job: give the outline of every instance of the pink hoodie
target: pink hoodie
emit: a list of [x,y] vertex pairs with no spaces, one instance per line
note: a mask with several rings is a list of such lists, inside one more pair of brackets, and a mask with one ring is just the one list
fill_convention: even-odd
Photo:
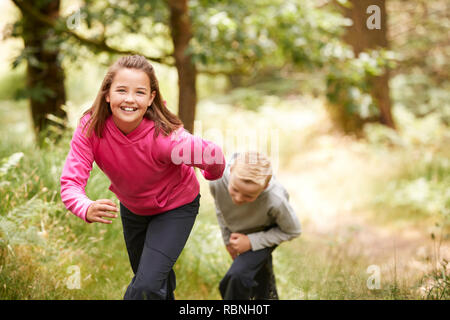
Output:
[[85,221],[87,209],[93,201],[86,196],[85,189],[94,160],[111,181],[110,189],[124,206],[133,212],[140,215],[153,215],[173,209],[193,201],[198,194],[200,187],[194,171],[193,166],[200,168],[203,175],[207,180],[216,180],[222,176],[225,166],[225,160],[221,149],[213,143],[192,135],[182,127],[167,137],[162,132],[154,139],[154,121],[144,118],[137,128],[127,135],[123,134],[114,123],[111,116],[107,119],[103,133],[103,138],[97,137],[94,133],[87,139],[82,128],[89,118],[89,114],[83,117],[72,138],[71,145],[60,179],[61,185],[61,198],[67,209]]

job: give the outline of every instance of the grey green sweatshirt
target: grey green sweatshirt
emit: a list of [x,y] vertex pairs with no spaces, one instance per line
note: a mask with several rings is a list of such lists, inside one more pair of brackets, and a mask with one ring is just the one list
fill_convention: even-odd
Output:
[[230,236],[233,232],[246,234],[249,238],[253,251],[280,244],[281,242],[290,240],[301,235],[301,225],[295,212],[289,203],[289,195],[283,186],[272,176],[268,186],[258,197],[255,201],[236,206],[232,201],[228,191],[228,186],[230,174],[230,166],[233,162],[237,154],[234,154],[225,169],[222,178],[209,182],[210,189],[215,201],[216,213],[224,241],[227,246]]

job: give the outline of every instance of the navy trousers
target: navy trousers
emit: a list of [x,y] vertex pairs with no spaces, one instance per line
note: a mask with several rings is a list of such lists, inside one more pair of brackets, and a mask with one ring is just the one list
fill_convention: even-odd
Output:
[[120,204],[120,210],[123,227],[124,237],[130,262],[134,275],[124,295],[124,300],[140,300],[144,299],[161,300],[174,300],[174,291],[176,287],[176,279],[173,267],[187,241],[199,210],[200,193],[192,202],[160,214],[149,216],[136,215],[127,209],[124,205]]
[[248,300],[252,299],[259,300],[278,300],[275,277],[273,271],[272,256],[272,252],[277,246],[254,251],[248,251],[236,257],[226,274],[219,284],[219,290],[224,300]]

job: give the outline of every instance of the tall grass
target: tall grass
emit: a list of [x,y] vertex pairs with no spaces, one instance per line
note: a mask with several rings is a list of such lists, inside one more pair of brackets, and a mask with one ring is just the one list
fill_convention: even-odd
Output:
[[[21,104],[13,110],[14,102],[1,102],[0,107],[1,120],[0,168],[0,299],[121,299],[132,276],[123,237],[120,217],[111,224],[87,224],[67,211],[61,201],[59,193],[59,178],[68,149],[72,131],[68,129],[60,142],[49,141],[43,149],[36,148],[23,126],[16,126],[23,119],[28,119],[25,127],[29,126],[29,115],[25,105]],[[374,260],[362,245],[355,244],[356,230],[341,230],[325,235],[310,233],[308,222],[302,221],[304,233],[297,239],[279,246],[274,253],[274,267],[280,299],[375,299],[448,298],[448,268],[438,258],[436,272],[409,278],[398,271],[400,261]],[[260,126],[280,129],[280,170],[293,170],[299,149],[313,143],[318,135],[329,134],[328,129],[317,128],[309,117],[313,112],[320,112],[320,103],[311,104],[303,98],[286,100],[271,96],[262,96],[257,99],[249,98],[250,104],[259,99],[263,100],[263,107],[257,112],[247,105],[244,109],[211,100],[204,100],[199,107],[199,119],[203,120],[204,129],[229,127],[252,130]],[[185,248],[175,266],[177,284],[176,299],[220,299],[218,284],[232,262],[224,247],[215,215],[213,201],[206,181],[199,175],[202,196],[199,214]],[[440,152],[432,152],[432,161],[420,157],[402,171],[397,171],[383,192],[377,189],[369,208],[375,212],[389,212],[388,219],[379,219],[375,222],[383,226],[399,220],[410,220],[411,213],[422,212],[417,218],[418,223],[448,207],[448,163]],[[376,127],[368,139],[375,152],[388,161],[392,160],[391,153],[398,151],[406,157],[412,152],[400,146],[385,133],[376,132]],[[85,191],[91,199],[108,198],[116,202],[115,196],[108,190],[109,180],[95,165]],[[367,288],[367,266],[379,264],[383,272],[381,289],[371,290]],[[80,271],[80,289],[71,289],[68,285],[73,265]],[[407,195],[421,194],[424,182],[429,193],[423,201],[404,200]],[[410,188],[419,188],[418,192],[410,192]],[[379,152],[381,144],[386,150]]]
[[450,299],[449,282],[448,257],[445,253],[444,244],[447,248],[450,238],[450,151],[448,147],[450,140],[450,131],[438,114],[433,114],[420,118],[415,117],[401,105],[395,109],[395,115],[399,124],[399,132],[394,132],[379,126],[368,128],[368,136],[373,148],[396,155],[398,167],[394,174],[386,177],[375,184],[374,195],[371,202],[373,220],[393,228],[396,232],[413,228],[421,230],[425,237],[431,238],[433,248],[423,259],[428,267],[419,284],[421,297],[428,299]]

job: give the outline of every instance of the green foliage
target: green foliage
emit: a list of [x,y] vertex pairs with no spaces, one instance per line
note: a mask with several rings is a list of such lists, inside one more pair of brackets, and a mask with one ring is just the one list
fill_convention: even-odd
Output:
[[16,166],[23,156],[24,154],[21,152],[17,153],[15,153],[8,157],[3,159],[1,159],[0,164],[1,164],[0,169],[0,178],[8,172],[12,167]]
[[337,42],[327,46],[325,49],[326,55],[330,56],[329,65],[327,68],[326,81],[327,89],[326,96],[332,108],[340,108],[333,113],[341,116],[337,122],[343,124],[344,131],[353,132],[361,130],[364,121],[379,115],[379,110],[371,95],[371,80],[375,77],[380,75],[394,66],[393,53],[385,50],[362,52],[358,57],[354,57],[353,53],[349,47]]
[[39,232],[36,226],[39,222],[44,210],[50,210],[55,208],[49,207],[48,203],[34,197],[21,205],[16,207],[5,215],[0,216],[0,233],[2,236],[0,240],[0,246],[11,248],[11,246],[20,244],[43,245],[43,238],[39,236]]
[[[312,1],[300,0],[217,1],[194,0],[189,2],[190,18],[192,23],[193,37],[188,50],[198,70],[256,78],[263,70],[270,69],[275,70],[284,68],[288,65],[294,65],[296,70],[315,72],[322,69],[326,74],[327,96],[333,105],[343,109],[344,117],[355,115],[364,118],[376,115],[377,110],[369,95],[369,76],[377,74],[386,66],[386,54],[373,52],[368,54],[364,53],[357,60],[348,55],[348,51],[338,39],[342,36],[343,28],[350,22],[328,6],[317,8]],[[64,24],[74,13],[80,18],[76,27],[78,33],[90,33],[90,39],[99,43],[103,42],[123,50],[132,50],[156,57],[169,56],[172,50],[169,20],[170,16],[167,4],[160,1],[86,1],[78,11],[60,19],[59,24]],[[71,38],[67,39],[61,36],[56,42],[63,51],[66,58],[76,62],[84,51],[82,45],[87,45],[94,53],[98,54],[107,49],[98,46],[94,48],[86,43],[79,44]],[[42,99],[51,93],[38,86],[34,89],[26,93],[34,99]],[[245,95],[243,103],[251,109],[257,109],[257,101],[249,101],[249,95]],[[33,53],[23,51],[22,56],[32,63]],[[109,62],[110,58],[105,57],[105,63]]]
[[250,88],[237,88],[230,93],[226,98],[224,102],[232,104],[238,107],[253,111],[257,111],[259,107],[263,104],[264,100],[263,93],[258,90]]
[[[312,0],[238,1],[193,0],[188,2],[193,29],[189,50],[198,69],[214,73],[221,72],[231,75],[244,75],[249,78],[258,77],[266,68],[282,69],[292,64],[297,70],[323,73],[326,81],[328,99],[336,114],[345,119],[357,120],[348,126],[350,131],[362,126],[365,120],[376,118],[379,113],[369,94],[371,77],[392,66],[392,54],[384,51],[366,52],[355,58],[339,40],[348,21],[327,1],[318,7]],[[157,57],[169,56],[173,50],[169,26],[170,12],[165,1],[89,1],[83,2],[78,11],[67,12],[59,20],[53,36],[49,37],[47,47],[61,49],[65,60],[75,64],[92,57],[92,52],[98,55],[99,61],[106,65],[110,64],[112,57],[104,52],[105,48],[101,46],[92,46],[69,37],[63,31],[68,22],[75,14],[79,19],[73,31],[81,35],[88,35],[91,40],[125,50],[131,50]],[[421,25],[417,28],[409,28],[402,32],[394,32],[392,48],[399,63],[397,71],[405,74],[406,79],[399,77],[397,81],[407,81],[400,86],[407,90],[391,90],[397,99],[417,110],[417,114],[437,112],[445,115],[444,120],[448,123],[448,93],[445,43],[446,35],[436,18],[443,12],[444,0],[429,4],[423,0],[415,0],[403,10],[404,2],[395,0],[388,4],[388,20],[392,20],[392,31],[406,17],[407,24]],[[30,97],[40,101],[53,94],[41,85],[32,89],[19,91],[18,98]],[[34,56],[33,50],[27,49],[15,60],[14,65],[27,60],[31,65],[45,67]],[[23,36],[23,20],[18,20],[11,35]],[[43,7],[47,1],[37,1],[35,8]],[[349,1],[337,1],[344,6],[350,5]],[[426,26],[428,32],[420,32],[422,24]],[[419,100],[415,95],[420,92]]]
[[[448,88],[450,66],[448,36],[448,2],[444,0],[427,1],[425,0],[416,0],[407,2],[400,0],[393,0],[386,3],[388,10],[389,17],[388,21],[389,25],[388,28],[393,31],[390,40],[391,49],[399,54],[401,57],[397,70],[401,74],[407,76],[411,81],[415,82],[415,77],[423,85],[423,80],[427,79],[427,86],[434,88]],[[417,93],[426,93],[422,91]]]
[[23,85],[25,82],[25,68],[21,67],[16,69],[11,72],[3,73],[0,79],[0,100],[12,100],[17,97],[19,90],[23,89]]
[[450,181],[448,177],[450,176],[450,167],[449,162],[442,159],[421,163],[420,166],[415,165],[413,169],[404,176],[394,180],[385,185],[383,192],[377,198],[377,203],[384,206],[388,203],[391,208],[407,208],[416,214],[439,216],[450,223]]
[[303,69],[313,69],[322,64],[320,50],[328,41],[339,34],[339,27],[345,22],[339,15],[328,11],[316,9],[309,1],[300,0],[280,1],[272,1],[261,0],[253,2],[237,1],[228,1],[214,2],[213,7],[209,1],[190,1],[190,9],[192,13],[194,36],[191,42],[190,51],[195,62],[204,69],[217,70],[242,73],[250,76],[268,66],[281,68],[286,62],[294,64]]
[[401,157],[405,157],[402,169],[394,178],[382,185],[376,201],[377,205],[384,209],[390,207],[392,211],[401,208],[410,208],[416,215],[437,217],[441,220],[450,222],[450,166],[448,144],[448,127],[443,124],[439,116],[432,113],[421,118],[417,117],[409,110],[399,104],[394,111],[394,116],[398,125],[398,132],[392,130],[379,125],[367,125],[364,132],[369,142],[384,150],[388,146],[396,147]]
[[[119,218],[112,225],[86,224],[65,209],[59,196],[59,177],[69,146],[72,131],[68,129],[58,143],[49,134],[41,150],[26,142],[26,106],[21,103],[1,103],[0,108],[2,138],[0,146],[0,299],[121,299],[132,274],[128,261]],[[369,79],[391,64],[390,52],[368,52],[354,58],[349,49],[336,40],[346,20],[334,13],[313,7],[306,1],[258,1],[254,2],[199,0],[190,2],[195,34],[190,49],[198,66],[212,71],[219,70],[246,72],[257,79],[265,70],[282,70],[289,64],[295,64],[299,71],[313,71],[320,76],[327,75],[327,93],[331,102],[344,105],[346,112],[355,114],[364,119],[377,113],[369,94]],[[369,145],[382,154],[399,154],[403,157],[402,170],[380,186],[371,205],[378,216],[385,215],[392,226],[396,220],[415,221],[422,226],[425,219],[431,218],[439,220],[445,236],[448,229],[450,180],[448,145],[448,91],[444,85],[436,86],[425,76],[410,74],[397,76],[392,80],[393,96],[396,106],[394,112],[399,128],[398,133],[379,125],[366,125],[365,132]],[[365,285],[367,277],[365,270],[371,259],[351,252],[353,235],[350,231],[346,239],[329,236],[306,234],[299,240],[284,244],[274,253],[276,275],[281,297],[285,299],[401,299],[418,297],[413,284],[386,280],[382,290],[368,291]],[[271,97],[273,106],[267,106],[270,95],[282,95],[299,90],[299,81],[280,77],[228,92],[222,99],[231,106],[207,106],[200,115],[208,115],[208,128],[216,128],[229,119],[233,128],[249,126],[261,120],[266,128],[276,128],[283,132],[280,154],[284,165],[298,155],[298,150],[315,139],[314,134],[325,128],[301,113],[294,112],[303,104],[311,104],[307,100],[288,102],[278,97]],[[96,39],[104,38],[112,45],[137,49],[149,54],[164,54],[171,51],[166,3],[162,1],[86,1],[82,7],[80,33],[87,31]],[[176,298],[220,299],[216,286],[232,261],[224,249],[215,217],[213,200],[204,191],[200,213],[186,247],[175,266],[178,282]],[[425,299],[448,299],[448,266],[444,260],[438,269],[424,277]],[[62,46],[67,64],[89,60],[102,65],[110,64],[111,57],[101,54],[95,57],[73,40],[64,39]],[[109,181],[95,165],[86,189],[90,198],[115,198],[108,189]],[[82,277],[81,290],[66,289],[67,266],[80,266]],[[86,95],[93,92],[84,81],[76,79],[68,84],[73,96],[78,95],[75,105],[83,103]],[[4,78],[2,93],[10,98],[23,74]],[[74,75],[81,79],[90,78],[93,73]],[[204,190],[208,190],[205,182],[200,179]],[[133,37],[133,33],[141,33],[143,37]],[[310,75],[306,74],[305,82],[310,82]],[[122,44],[127,37],[134,40]],[[394,157],[385,157],[390,162]]]
[[[104,1],[91,0],[83,2],[80,7],[59,19],[64,24],[74,16],[78,19],[72,30],[95,43],[100,43],[104,42],[111,47],[126,51],[132,51],[150,56],[168,56],[173,48],[170,40],[169,19],[169,11],[164,1],[147,1],[143,0],[135,1]],[[101,58],[103,64],[110,65],[115,57],[104,47],[94,45],[71,38],[64,40],[62,47],[65,56],[74,64],[79,64],[79,54],[89,57],[93,53]]]
[[370,94],[371,80],[374,76],[381,75],[385,70],[393,67],[393,52],[381,51],[362,52],[358,57],[354,57],[352,50],[340,40],[344,27],[350,22],[333,9],[325,8],[317,9],[310,1],[292,0],[290,1],[260,1],[254,2],[224,1],[205,8],[206,1],[193,1],[190,6],[193,15],[194,37],[191,42],[190,51],[196,64],[204,69],[221,70],[232,74],[239,73],[254,79],[265,69],[277,70],[291,65],[304,72],[323,72],[326,82],[326,96],[332,107],[336,109],[332,114],[338,114],[344,122],[350,119],[360,119],[360,122],[346,126],[347,131],[357,131],[364,120],[378,116],[378,110]]
[[[48,140],[42,149],[26,146],[21,153],[9,153],[18,147],[6,142],[1,145],[0,154],[3,158],[1,167],[0,188],[0,266],[1,270],[0,275],[0,298],[5,299],[79,299],[95,296],[99,299],[120,298],[122,287],[128,280],[130,271],[122,239],[120,222],[116,222],[110,229],[106,230],[104,226],[94,225],[90,227],[65,209],[59,195],[59,179],[64,161],[67,154],[72,131],[68,130],[58,142]],[[105,198],[111,197],[107,178],[96,167],[91,174],[92,178],[87,187],[89,196]],[[67,268],[74,265],[81,268],[83,290],[70,290],[66,288]],[[105,286],[98,288],[97,281],[106,282]],[[116,288],[112,283],[122,283],[121,287]],[[100,258],[105,263],[97,264]],[[93,279],[92,274],[100,275]]]
[[[15,57],[12,63],[13,70],[26,63],[30,67],[38,69],[45,74],[53,66],[60,61],[45,61],[41,56],[43,53],[48,55],[58,51],[63,39],[55,31],[41,23],[38,23],[23,12],[22,17],[15,22],[12,27],[11,33],[6,35],[24,39],[25,45],[19,55]],[[50,88],[46,86],[42,76],[39,81],[30,86],[30,79],[27,81],[21,81],[21,86],[14,91],[14,99],[29,99],[44,103],[48,97],[55,97],[56,93]],[[33,1],[32,9],[39,13],[47,7],[51,1],[43,0]],[[40,39],[36,39],[36,34],[30,34],[30,25],[32,32],[40,31]],[[32,2],[23,1],[23,5],[30,6]]]
[[435,300],[446,300],[450,299],[450,271],[446,268],[448,268],[448,261],[444,259],[439,263],[439,267],[437,268],[423,279],[423,294],[426,299]]
[[40,102],[41,103],[45,103],[49,97],[55,97],[55,92],[49,88],[45,86],[42,82],[38,82],[36,85],[30,88],[22,88],[17,91],[16,94],[15,98],[18,99],[29,99]]
[[450,125],[450,82],[446,81],[443,81],[438,84],[434,83],[432,79],[427,75],[419,73],[417,74],[406,74],[400,74],[394,77],[391,82],[391,86],[392,98],[395,104],[400,107],[406,108],[416,116],[422,118],[432,114],[440,120],[443,124]]
[[[202,206],[206,206],[207,208],[202,208],[196,221],[190,237],[179,259],[174,268],[177,275],[177,280],[181,285],[177,288],[176,295],[182,299],[205,299],[202,297],[208,297],[208,299],[220,299],[217,285],[228,269],[228,267],[231,263],[231,259],[225,249],[219,228],[215,220],[213,203],[209,202],[202,202]],[[205,193],[202,197],[206,196]]]
[[391,96],[396,105],[400,105],[406,108],[418,117],[423,117],[434,113],[447,127],[450,123],[450,91],[449,74],[450,66],[448,38],[448,3],[443,0],[430,1],[422,0],[407,1],[394,0],[386,2],[388,13],[388,28],[391,32],[390,39],[390,49],[395,52],[398,58],[395,74],[391,82]]
[[[60,143],[49,142],[44,149],[21,145],[12,140],[3,140],[0,144],[0,158],[4,159],[0,168],[8,168],[0,179],[9,183],[0,185],[0,222],[3,244],[0,249],[0,292],[1,299],[121,299],[132,276],[124,243],[120,220],[116,219],[111,225],[86,224],[65,209],[59,197],[59,177],[69,146],[72,131],[68,130]],[[365,285],[367,278],[366,267],[372,263],[369,258],[355,252],[352,243],[355,233],[349,229],[345,237],[328,236],[305,233],[300,239],[281,245],[274,254],[274,267],[281,299],[407,299],[420,297],[415,291],[415,283],[396,282],[383,278],[383,290],[369,291]],[[178,283],[175,293],[177,299],[220,299],[218,283],[232,262],[224,247],[214,212],[214,203],[208,192],[207,182],[199,177],[202,193],[200,212],[187,244],[175,266]],[[267,106],[258,111],[258,120],[264,120],[286,130],[283,134],[283,152],[294,157],[301,132],[311,130],[315,125],[297,128],[301,115],[293,112],[298,109],[299,101],[286,101],[277,98],[272,107]],[[234,128],[251,122],[255,117],[256,112],[223,107],[219,105],[208,119],[213,119],[208,128],[218,128],[221,121],[229,120]],[[109,181],[96,165],[92,171],[86,191],[89,198],[115,198],[108,189]],[[81,289],[69,290],[66,286],[69,266],[79,266],[81,273]],[[447,173],[436,170],[430,173],[430,180],[445,179]],[[17,152],[23,152],[23,157],[17,162],[18,156],[10,157]],[[262,87],[258,87],[258,94],[265,92]],[[381,141],[373,144],[390,145]],[[206,106],[210,112],[213,106]],[[310,105],[304,100],[301,104]]]

